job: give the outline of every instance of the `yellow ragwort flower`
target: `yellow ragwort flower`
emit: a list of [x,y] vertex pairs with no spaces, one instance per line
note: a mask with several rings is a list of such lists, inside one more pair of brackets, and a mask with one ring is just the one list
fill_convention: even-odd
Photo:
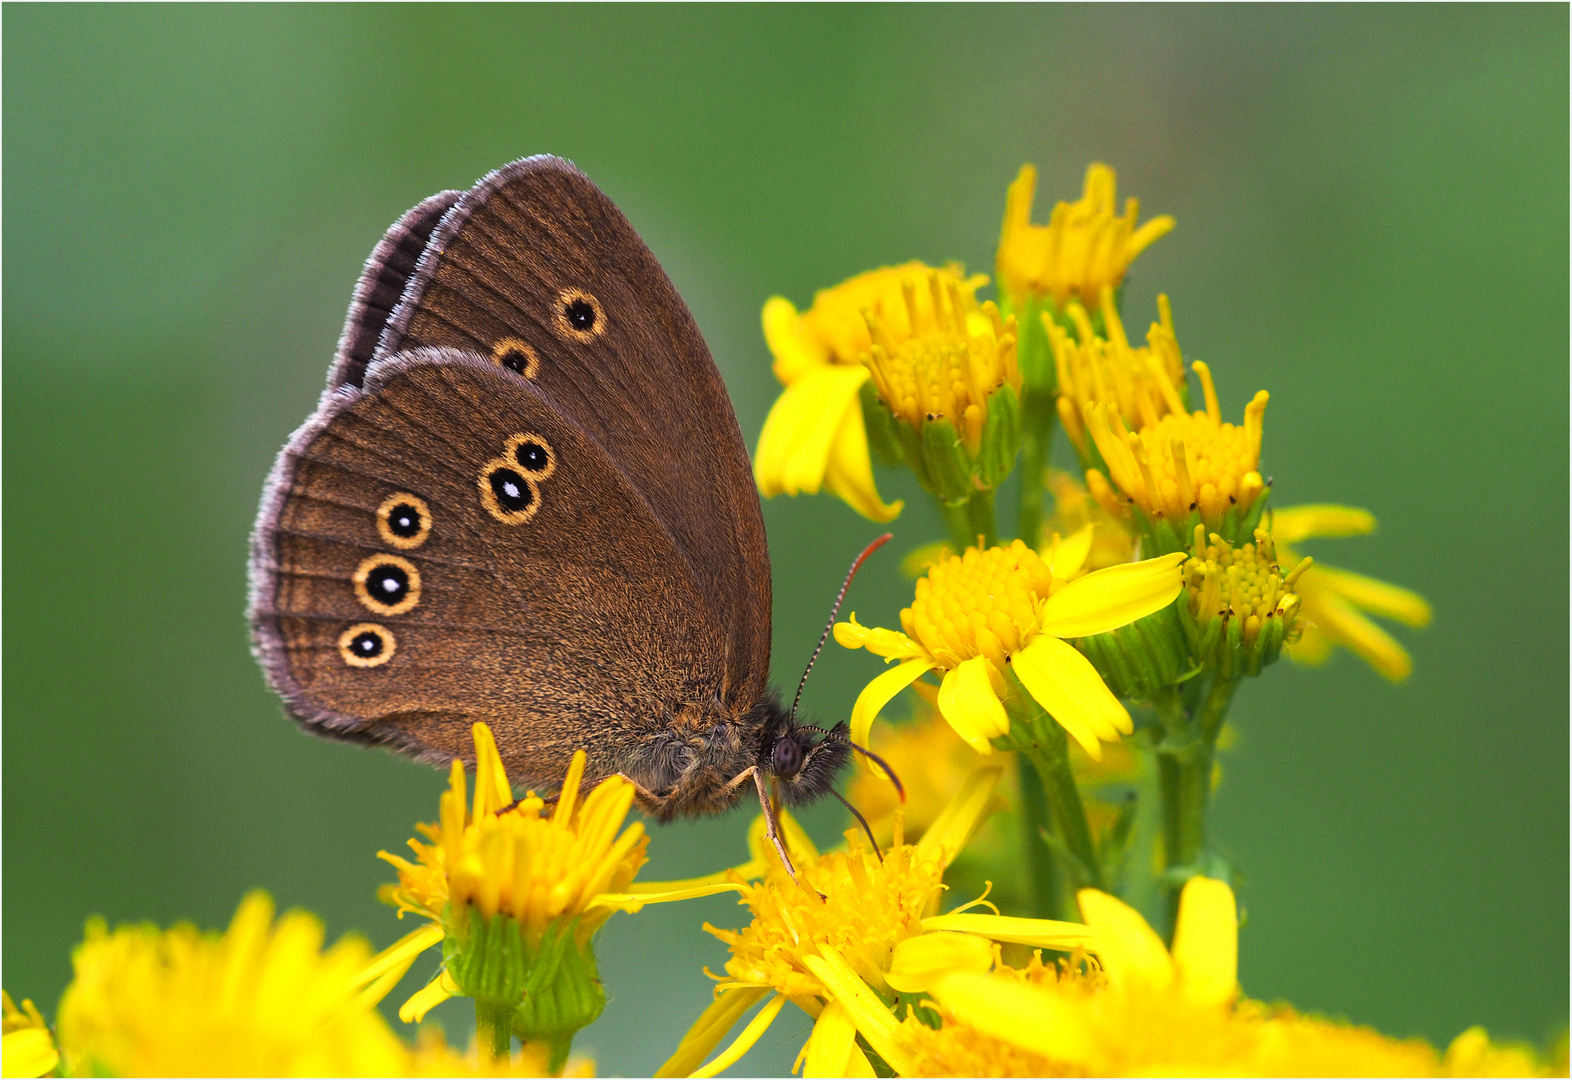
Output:
[[1057,373],[1057,411],[1066,432],[1086,465],[1094,460],[1083,418],[1086,407],[1102,403],[1117,412],[1125,427],[1132,430],[1154,425],[1166,414],[1186,412],[1179,389],[1184,385],[1183,359],[1173,328],[1171,307],[1165,294],[1158,297],[1160,321],[1150,326],[1145,347],[1131,346],[1108,288],[1103,290],[1100,306],[1107,338],[1096,335],[1085,309],[1072,300],[1067,313],[1078,331],[1073,338],[1055,321],[1043,315],[1044,325],[1053,351]]
[[[1077,924],[957,911],[938,915],[944,871],[970,839],[992,806],[1000,768],[977,769],[916,845],[899,838],[882,858],[867,849],[858,831],[847,832],[848,848],[819,856],[799,833],[793,847],[802,884],[794,883],[776,861],[770,864],[762,882],[744,888],[742,900],[754,918],[739,932],[705,927],[729,945],[731,954],[714,1003],[695,1024],[657,1076],[712,1076],[733,1064],[757,1041],[789,1000],[816,1020],[805,1050],[809,1075],[873,1075],[854,1039],[860,1032],[877,1046],[879,1034],[899,1028],[893,1010],[898,995],[922,993],[934,972],[992,966],[996,941],[1020,942],[1037,948],[1076,949],[1090,939],[1086,928]],[[766,1005],[724,1052],[699,1067],[739,1018],[761,1000]]]
[[185,923],[163,932],[148,923],[109,930],[101,919],[89,921],[85,940],[73,953],[74,978],[60,1003],[57,1031],[67,1075],[164,1076],[270,1076],[401,1075],[409,1066],[409,1054],[356,983],[372,952],[362,940],[350,935],[323,951],[323,926],[315,916],[293,910],[274,920],[274,905],[264,893],[247,895],[225,934],[204,933]]
[[[872,377],[863,360],[871,355],[874,343],[865,313],[871,312],[888,333],[901,340],[912,335],[912,317],[903,290],[904,282],[923,281],[935,273],[945,288],[959,290],[965,304],[975,306],[975,291],[988,280],[984,274],[966,278],[958,265],[936,269],[916,261],[870,271],[818,292],[810,309],[803,313],[783,297],[772,297],[763,308],[764,336],[774,358],[773,370],[785,389],[768,413],[755,456],[755,479],[763,496],[813,494],[826,487],[866,517],[881,522],[894,519],[903,504],[883,502],[875,487],[861,397],[862,385]],[[915,295],[919,323],[933,318],[928,294]]]
[[[642,822],[622,828],[634,797],[633,785],[619,776],[609,777],[580,799],[586,755],[575,753],[554,809],[533,793],[516,803],[493,738],[486,724],[475,724],[476,784],[472,808],[466,809],[466,776],[461,760],[452,762],[449,788],[440,799],[440,824],[416,826],[429,842],[409,840],[415,862],[381,851],[378,855],[396,867],[400,883],[385,890],[385,897],[398,908],[433,920],[382,953],[361,974],[362,981],[399,979],[419,953],[449,937],[467,940],[473,915],[488,921],[501,914],[516,924],[526,955],[538,950],[546,939],[571,932],[575,951],[594,974],[590,940],[613,912],[638,910],[642,905],[732,889],[729,885],[629,893],[631,881],[644,862],[648,840]],[[462,971],[445,970],[401,1007],[400,1019],[416,1023],[436,1004],[466,991]],[[461,965],[450,955],[448,968]]]
[[1230,679],[1240,674],[1258,675],[1263,666],[1276,661],[1283,646],[1298,641],[1304,629],[1300,617],[1302,603],[1297,588],[1312,564],[1309,558],[1298,560],[1286,574],[1279,564],[1280,553],[1270,533],[1256,528],[1254,542],[1235,546],[1197,524],[1189,561],[1184,566],[1189,609],[1197,634],[1193,654],[1208,662],[1219,676]]
[[1025,164],[1009,188],[997,260],[999,283],[1018,310],[1032,299],[1048,298],[1061,309],[1073,298],[1089,308],[1097,304],[1104,288],[1118,288],[1129,266],[1144,249],[1174,227],[1174,219],[1164,214],[1137,227],[1139,203],[1134,197],[1127,200],[1123,216],[1116,213],[1116,179],[1114,170],[1101,163],[1092,163],[1086,173],[1082,198],[1074,203],[1057,202],[1046,226],[1032,225],[1030,220],[1037,179],[1035,167]]
[[936,701],[947,722],[979,753],[991,753],[990,740],[1007,734],[1011,726],[1004,702],[1009,693],[1005,672],[1011,669],[1026,691],[1095,758],[1101,757],[1101,745],[1133,730],[1129,715],[1086,658],[1067,641],[1113,630],[1168,606],[1182,589],[1179,554],[1107,568],[1066,583],[1056,579],[1049,563],[1018,539],[1008,547],[970,550],[937,563],[917,583],[914,604],[900,613],[904,633],[859,625],[855,616],[835,626],[836,640],[846,648],[864,648],[900,665],[870,681],[855,704],[851,720],[851,740],[864,746],[874,717],[896,694],[932,669],[944,673]]
[[1082,408],[1085,426],[1109,470],[1106,479],[1099,469],[1088,469],[1086,482],[1093,495],[1114,513],[1120,502],[1109,487],[1109,481],[1153,523],[1171,526],[1180,544],[1189,541],[1187,524],[1194,513],[1208,529],[1232,537],[1239,523],[1244,522],[1265,488],[1259,467],[1267,393],[1261,390],[1246,407],[1243,427],[1223,422],[1209,367],[1199,360],[1192,365],[1202,384],[1206,410],[1186,413],[1174,387],[1154,377],[1171,409],[1154,423],[1129,431],[1116,405],[1108,402],[1092,402]]
[[1134,561],[1137,538],[1131,530],[1127,515],[1112,513],[1091,496],[1085,485],[1075,475],[1056,469],[1048,469],[1045,479],[1046,485],[1053,498],[1053,516],[1044,524],[1044,531],[1050,537],[1055,534],[1072,537],[1085,533],[1090,538],[1081,570],[1087,572]]
[[[1324,663],[1335,646],[1347,647],[1390,681],[1401,682],[1412,672],[1412,661],[1407,651],[1364,613],[1393,619],[1418,629],[1428,625],[1432,612],[1427,600],[1410,590],[1349,571],[1317,563],[1300,578],[1297,589],[1302,601],[1303,636],[1288,648],[1291,659],[1303,664]],[[1310,505],[1273,510],[1269,526],[1285,564],[1294,560],[1290,544],[1310,539],[1370,534],[1377,524],[1373,515],[1362,509],[1331,505]]]
[[0,1073],[5,1077],[40,1077],[53,1071],[60,1059],[47,1025],[31,1000],[24,999],[19,1009],[8,994],[0,990],[0,1003],[3,1007],[3,1033],[0,1037],[0,1059],[4,1060]]
[[1368,1029],[1295,1014],[1292,1010],[1237,997],[1237,916],[1232,890],[1222,881],[1195,877],[1184,888],[1171,952],[1134,909],[1094,889],[1077,894],[1099,963],[1048,969],[1037,963],[1023,971],[1000,966],[991,973],[962,967],[934,977],[928,989],[943,1023],[936,1029],[909,1019],[889,1037],[909,1075],[969,1075],[984,1067],[990,1075],[1048,1076],[1211,1075],[1262,1076],[1303,1075],[1346,1076],[1531,1075],[1547,1068],[1528,1052],[1492,1045],[1479,1028],[1460,1035],[1444,1059],[1422,1040],[1393,1040]]

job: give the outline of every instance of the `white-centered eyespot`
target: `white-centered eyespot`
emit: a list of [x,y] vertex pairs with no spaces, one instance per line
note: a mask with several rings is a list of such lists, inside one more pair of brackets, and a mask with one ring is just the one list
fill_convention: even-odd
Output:
[[377,614],[396,615],[409,611],[419,602],[421,587],[419,571],[411,562],[399,556],[386,553],[380,553],[364,559],[354,574],[354,586],[357,597],[365,607]]
[[370,668],[384,664],[392,658],[396,650],[396,639],[390,631],[380,625],[369,623],[362,623],[351,626],[340,635],[338,645],[341,656],[346,664],[353,667]]

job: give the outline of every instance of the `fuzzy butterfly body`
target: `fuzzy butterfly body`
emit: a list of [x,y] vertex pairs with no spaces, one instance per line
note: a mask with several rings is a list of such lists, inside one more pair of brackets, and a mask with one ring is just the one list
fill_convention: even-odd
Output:
[[532,157],[499,169],[467,193],[441,192],[397,221],[367,261],[319,407],[282,450],[266,486],[252,543],[249,617],[258,659],[292,715],[316,734],[389,746],[433,763],[472,759],[471,724],[489,724],[510,774],[541,790],[556,787],[576,749],[586,750],[591,777],[622,773],[637,784],[640,803],[661,817],[725,809],[748,782],[773,777],[790,803],[823,793],[848,757],[847,743],[796,725],[767,689],[771,569],[748,456],[721,379],[692,317],[654,257],[616,207],[576,168],[554,157]]

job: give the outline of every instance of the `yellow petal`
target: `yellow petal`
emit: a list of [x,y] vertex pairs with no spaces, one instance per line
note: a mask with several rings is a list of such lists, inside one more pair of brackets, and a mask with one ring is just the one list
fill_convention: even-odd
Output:
[[822,946],[820,955],[803,956],[802,961],[848,1012],[870,1047],[878,1054],[900,1075],[913,1075],[916,1067],[914,1056],[899,1035],[899,1025],[888,1008],[861,979],[833,947]]
[[1200,1005],[1221,1005],[1232,1001],[1237,987],[1237,949],[1238,927],[1235,897],[1230,887],[1224,881],[1198,876],[1186,883],[1182,892],[1173,940],[1172,958],[1186,996]]
[[918,935],[898,942],[893,951],[886,980],[896,991],[904,993],[922,993],[938,976],[955,971],[989,972],[994,962],[994,947],[988,939],[969,933],[938,931]]
[[844,417],[853,409],[860,419],[859,387],[869,377],[866,368],[827,364],[809,371],[785,389],[769,411],[761,434],[754,461],[755,478],[762,495],[816,493],[824,481],[833,442]]
[[1127,711],[1108,689],[1090,662],[1069,644],[1042,634],[1013,657],[1012,665],[1023,686],[1086,751],[1095,760],[1101,760],[1101,741],[1116,741],[1120,733],[1131,733],[1133,726]]
[[[879,675],[864,688],[854,706],[850,722],[850,738],[853,743],[867,748],[872,723],[877,714],[894,696],[936,665],[929,659],[919,658],[907,661]],[[864,766],[877,775],[883,774],[865,759]]]
[[472,727],[472,736],[476,752],[476,784],[473,811],[473,816],[477,819],[511,804],[514,800],[492,733],[486,723],[474,723]]
[[1316,563],[1305,574],[1314,574],[1322,588],[1336,593],[1356,606],[1372,614],[1394,619],[1416,628],[1427,626],[1432,616],[1432,610],[1428,602],[1416,593],[1392,584],[1349,571]]
[[400,1008],[398,1013],[400,1020],[406,1023],[420,1023],[431,1009],[452,997],[459,995],[459,989],[448,973],[444,970],[428,984],[409,998]]
[[677,1049],[655,1073],[656,1077],[687,1077],[720,1042],[739,1018],[771,991],[766,987],[744,987],[719,993],[684,1036]]
[[825,486],[863,516],[881,524],[897,517],[904,505],[902,500],[885,504],[876,488],[860,398],[854,396],[851,406],[844,411],[831,445],[825,472]]
[[995,691],[988,670],[992,663],[985,657],[980,656],[964,661],[944,676],[938,695],[939,708],[946,721],[978,754],[992,753],[991,739],[1005,735],[1009,730],[1009,719]]
[[1406,650],[1388,633],[1335,593],[1324,589],[1316,589],[1308,594],[1302,594],[1304,617],[1332,641],[1348,648],[1365,660],[1381,675],[1394,682],[1402,682],[1412,672],[1412,661]]
[[1092,1063],[1094,1049],[1085,1024],[1067,998],[1007,976],[955,972],[938,979],[928,993],[965,1025],[1031,1053],[1052,1059],[1056,1065],[1084,1067]]
[[737,882],[716,882],[690,885],[673,884],[675,888],[634,892],[598,894],[589,901],[586,907],[606,907],[629,913],[638,913],[645,905],[677,901],[728,892],[747,893],[747,887]]
[[1138,912],[1111,895],[1090,888],[1077,891],[1077,899],[1084,920],[1096,935],[1096,951],[1111,984],[1120,987],[1143,987],[1161,990],[1172,984],[1175,975],[1174,964],[1162,941]]
[[806,333],[801,325],[799,312],[789,300],[776,296],[767,300],[762,311],[763,331],[766,343],[774,358],[773,372],[783,385],[790,385],[808,371],[830,361],[827,352]]
[[1003,774],[1002,768],[986,764],[974,770],[925,831],[915,847],[919,859],[936,858],[946,867],[966,847],[993,807],[994,791]]
[[429,923],[412,931],[373,958],[354,978],[353,985],[366,985],[357,1002],[368,1007],[377,1004],[407,972],[420,953],[442,941],[444,937],[442,925]]
[[737,1062],[758,1040],[773,1022],[786,1001],[784,995],[777,994],[766,1003],[727,1049],[705,1065],[688,1075],[697,1078],[714,1077]]
[[996,941],[1019,943],[1033,947],[1069,951],[1078,947],[1092,948],[1094,933],[1087,925],[1055,920],[1016,917],[964,912],[926,918],[921,922],[925,931],[949,930],[981,935]]
[[1078,574],[1084,565],[1091,551],[1095,524],[1088,524],[1067,538],[1058,541],[1052,550],[1049,565],[1054,578],[1060,581],[1066,581]]
[[1088,636],[1119,628],[1164,608],[1178,596],[1183,586],[1181,567],[1188,557],[1183,553],[1173,553],[1152,559],[1104,568],[1071,582],[1053,594],[1044,606],[1040,621],[1042,631],[1055,637],[1075,638]]
[[923,647],[903,633],[879,627],[865,627],[856,621],[856,612],[851,612],[848,621],[836,623],[833,631],[837,643],[848,649],[864,648],[873,653],[886,659],[910,659],[928,655]]
[[0,1039],[0,1073],[5,1077],[31,1078],[43,1076],[53,1071],[59,1062],[59,1055],[46,1028],[27,1027],[4,1034]]
[[1149,220],[1137,228],[1126,242],[1125,257],[1127,262],[1132,261],[1148,246],[1173,229],[1177,222],[1170,215],[1161,215]]
[[1370,512],[1363,509],[1329,504],[1313,504],[1272,510],[1270,517],[1270,531],[1276,542],[1289,544],[1316,537],[1344,537],[1371,533],[1376,527],[1376,520]]
[[867,1059],[855,1042],[856,1027],[849,1012],[837,1001],[831,1001],[820,1013],[801,1055],[804,1077],[870,1077],[875,1075]]

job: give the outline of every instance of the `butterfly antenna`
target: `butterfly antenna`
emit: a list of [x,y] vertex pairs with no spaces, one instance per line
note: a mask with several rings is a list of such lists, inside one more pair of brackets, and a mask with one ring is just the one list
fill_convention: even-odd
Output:
[[871,751],[843,738],[846,745],[876,764],[884,771],[896,789],[902,803],[906,802],[906,794],[902,784],[892,767],[878,755]]
[[871,554],[893,538],[893,533],[887,533],[868,544],[854,561],[847,573],[835,601],[829,618],[819,641],[809,661],[798,686],[789,717],[794,719],[810,672],[821,652],[833,628],[840,607],[855,575],[863,563]]
[[843,796],[832,788],[829,792],[847,808],[859,823],[867,836],[882,865],[884,859],[882,851],[868,823],[862,814]]

